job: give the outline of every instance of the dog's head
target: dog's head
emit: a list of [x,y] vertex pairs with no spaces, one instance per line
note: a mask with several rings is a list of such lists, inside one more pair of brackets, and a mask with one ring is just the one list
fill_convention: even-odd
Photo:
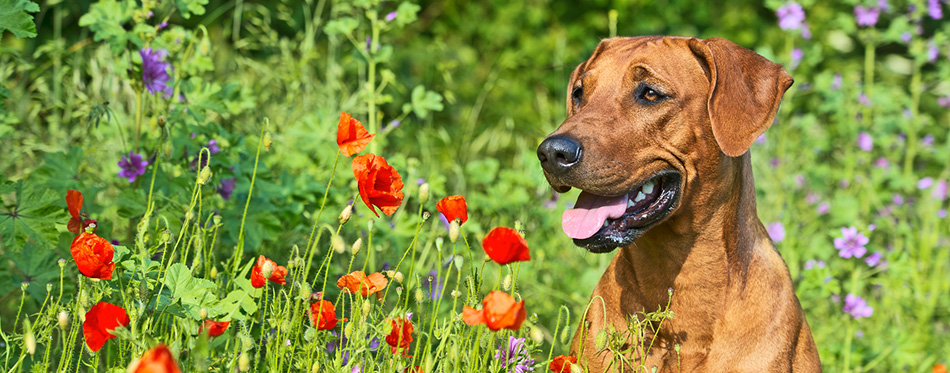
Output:
[[582,191],[574,207],[564,213],[562,222],[565,233],[591,252],[608,252],[630,244],[649,229],[675,214],[683,203],[690,198],[688,184],[705,173],[724,172],[719,168],[723,161],[745,154],[755,139],[771,125],[783,94],[793,82],[783,67],[727,40],[672,37],[608,38],[600,43],[590,58],[572,72],[567,94],[567,119],[539,145],[538,156],[548,182],[559,193],[574,187]]

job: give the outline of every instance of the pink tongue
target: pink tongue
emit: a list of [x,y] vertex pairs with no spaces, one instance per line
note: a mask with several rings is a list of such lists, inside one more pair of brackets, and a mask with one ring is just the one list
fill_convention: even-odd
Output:
[[591,237],[602,228],[607,218],[620,218],[624,213],[627,206],[627,196],[623,195],[614,197],[604,197],[581,191],[575,204],[575,208],[567,210],[562,214],[562,227],[564,232],[570,237],[574,239],[585,239]]

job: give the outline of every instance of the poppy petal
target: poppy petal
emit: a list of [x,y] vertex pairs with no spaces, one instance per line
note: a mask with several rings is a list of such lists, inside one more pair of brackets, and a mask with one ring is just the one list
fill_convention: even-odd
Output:
[[437,203],[437,210],[441,212],[449,222],[459,218],[460,224],[464,224],[468,220],[467,207],[464,197],[460,195],[455,195],[453,196],[449,196],[444,198]]
[[116,337],[109,332],[119,326],[127,326],[130,322],[129,316],[123,308],[106,302],[100,302],[91,308],[85,315],[86,319],[83,323],[83,333],[88,347],[93,351],[99,351],[108,340]]
[[482,244],[487,255],[496,262],[502,265],[517,261],[526,261],[530,260],[530,256],[526,241],[518,232],[513,229],[505,227],[496,227],[483,239]]
[[73,219],[80,220],[80,213],[83,202],[83,197],[82,193],[76,190],[68,190],[67,193],[66,199],[69,212]]
[[337,141],[340,151],[343,155],[348,157],[363,150],[376,134],[369,134],[361,122],[351,117],[349,113],[342,112],[338,126]]
[[473,308],[466,305],[463,309],[462,321],[471,326],[483,324],[485,323],[484,313],[483,310],[478,310]]
[[128,368],[128,372],[133,373],[182,373],[177,364],[171,351],[163,344],[159,345],[147,351],[139,358],[133,361]]

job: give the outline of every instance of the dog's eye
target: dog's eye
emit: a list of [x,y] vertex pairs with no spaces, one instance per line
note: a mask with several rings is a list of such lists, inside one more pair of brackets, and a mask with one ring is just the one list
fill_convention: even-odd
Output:
[[583,88],[580,86],[573,88],[572,95],[572,99],[575,106],[579,106],[582,101],[583,97]]
[[656,90],[646,85],[642,85],[638,87],[636,97],[639,102],[646,104],[652,104],[657,102],[667,97]]

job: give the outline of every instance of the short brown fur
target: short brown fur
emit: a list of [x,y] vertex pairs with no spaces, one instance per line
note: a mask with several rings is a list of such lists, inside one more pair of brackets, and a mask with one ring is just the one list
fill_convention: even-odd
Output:
[[[771,125],[782,96],[793,81],[781,66],[726,40],[671,37],[610,38],[601,42],[593,56],[573,70],[568,88],[568,117],[552,136],[567,135],[583,143],[583,159],[568,172],[545,174],[552,187],[563,192],[572,187],[603,196],[621,195],[661,170],[674,169],[683,176],[680,201],[673,212],[627,247],[620,248],[594,290],[591,305],[574,338],[571,351],[594,372],[608,371],[611,354],[597,352],[593,337],[609,323],[617,330],[626,330],[625,319],[638,312],[654,310],[667,303],[669,288],[674,292],[670,308],[676,316],[663,324],[653,349],[642,364],[647,367],[658,366],[660,372],[817,372],[821,370],[818,353],[803,311],[794,292],[787,266],[775,249],[756,213],[755,192],[748,148]],[[632,89],[644,81],[670,94],[669,101],[648,108],[632,100]],[[582,85],[583,97],[576,106],[572,99],[572,90]],[[673,347],[680,344],[679,361]],[[580,333],[586,323],[590,329]]]

